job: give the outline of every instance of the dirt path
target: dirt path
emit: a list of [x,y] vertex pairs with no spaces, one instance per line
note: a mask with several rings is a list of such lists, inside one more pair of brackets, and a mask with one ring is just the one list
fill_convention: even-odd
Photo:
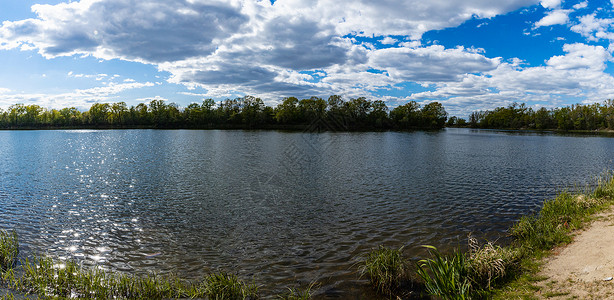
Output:
[[614,299],[614,280],[610,279],[614,276],[614,210],[599,215],[596,221],[575,236],[573,242],[566,247],[555,250],[556,254],[548,259],[540,274],[546,279],[540,283],[541,287],[539,294],[541,298],[556,299]]

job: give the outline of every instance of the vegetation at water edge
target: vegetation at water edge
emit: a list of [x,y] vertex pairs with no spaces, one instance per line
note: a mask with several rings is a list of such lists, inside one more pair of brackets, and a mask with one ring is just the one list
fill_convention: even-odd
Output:
[[248,96],[217,102],[211,99],[181,107],[174,103],[167,103],[162,100],[154,100],[147,104],[143,103],[129,107],[125,102],[109,103],[95,103],[86,111],[81,111],[74,107],[58,109],[47,109],[37,105],[14,104],[4,111],[0,109],[0,128],[134,128],[229,128],[252,129],[267,128],[339,131],[360,130],[413,129],[417,128],[432,129],[444,128],[447,117],[447,113],[441,103],[434,102],[421,106],[414,100],[390,110],[383,100],[372,101],[363,97],[355,98],[345,101],[340,96],[332,95],[327,100],[317,97],[300,100],[294,97],[285,98],[275,108],[265,105],[260,98]]
[[[549,254],[552,248],[571,242],[571,236],[575,230],[582,228],[591,220],[591,216],[614,205],[614,174],[598,180],[594,189],[586,188],[583,193],[575,194],[568,192],[562,192],[553,199],[544,202],[540,211],[523,217],[509,229],[513,239],[511,245],[503,247],[490,242],[480,245],[471,235],[468,240],[468,252],[456,251],[450,254],[442,254],[434,246],[425,246],[430,256],[417,262],[415,269],[419,282],[412,286],[422,286],[423,290],[417,292],[444,299],[520,298],[531,297],[538,287],[533,286],[533,282],[540,279],[535,277],[540,259]],[[399,295],[399,281],[388,270],[407,264],[400,256],[399,250],[379,248],[368,255],[364,263],[363,274],[376,274],[369,277],[376,290],[385,294]]]

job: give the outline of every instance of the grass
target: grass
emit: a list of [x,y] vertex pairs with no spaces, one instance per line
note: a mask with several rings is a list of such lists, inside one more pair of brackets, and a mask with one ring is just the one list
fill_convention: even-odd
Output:
[[[72,261],[64,262],[58,262],[49,257],[33,257],[17,262],[17,257],[19,245],[16,233],[10,233],[0,230],[0,257],[2,264],[0,271],[0,286],[22,294],[31,295],[46,299],[84,298],[91,299],[148,299],[199,298],[215,300],[259,299],[261,296],[255,283],[246,283],[233,274],[222,272],[210,274],[204,277],[202,281],[193,282],[182,280],[174,276],[164,277],[153,274],[148,276],[139,277],[126,274],[109,272],[94,268],[84,268]],[[296,300],[303,300],[310,299],[317,285],[313,282],[306,289],[290,288],[286,294],[276,296],[281,299]],[[0,300],[16,298],[11,293],[0,296]]]
[[4,271],[13,267],[17,261],[17,259],[19,252],[18,240],[16,232],[8,232],[0,229],[0,271]]
[[288,288],[288,292],[287,293],[282,295],[278,295],[278,299],[283,300],[306,300],[311,299],[313,289],[317,288],[318,284],[316,282],[312,282],[308,287],[304,289],[294,288]]
[[247,284],[238,279],[235,275],[226,273],[218,273],[216,274],[212,274],[206,277],[203,283],[204,288],[203,291],[203,295],[208,297],[208,299],[248,299],[258,299],[258,287],[254,284]]
[[26,259],[22,264],[21,276],[17,277],[13,269],[4,272],[2,278],[9,288],[28,294],[33,294],[47,298],[74,298],[107,299],[113,298],[124,299],[158,299],[181,298],[203,298],[221,300],[252,299],[259,299],[258,288],[255,284],[246,284],[234,275],[226,273],[219,273],[208,275],[201,283],[194,283],[181,280],[175,277],[165,278],[155,275],[139,277],[122,274],[116,274],[96,269],[85,269],[73,262],[58,264],[49,257]]
[[402,256],[402,247],[399,249],[392,249],[381,246],[380,247],[369,252],[363,262],[360,268],[361,277],[363,276],[367,276],[370,282],[376,289],[379,292],[387,294],[391,294],[399,287],[402,280],[406,274],[405,273],[406,268]]
[[434,246],[425,246],[432,257],[418,261],[417,275],[424,281],[426,290],[428,294],[446,299],[469,299],[471,291],[471,283],[467,276],[468,266],[465,254],[458,251],[452,256],[443,256]]
[[[91,268],[84,268],[73,262],[65,262],[59,263],[48,257],[36,257],[23,260],[17,269],[14,263],[2,270],[0,280],[5,287],[24,294],[32,294],[42,298],[53,299],[57,298],[120,299],[144,299],[201,298],[221,300],[256,299],[260,298],[256,284],[247,284],[234,275],[226,273],[217,273],[206,276],[201,282],[195,282],[184,281],[172,276],[167,278],[155,275],[142,277],[113,273]],[[4,295],[1,299],[13,299],[13,295]],[[11,237],[10,242],[17,241]]]

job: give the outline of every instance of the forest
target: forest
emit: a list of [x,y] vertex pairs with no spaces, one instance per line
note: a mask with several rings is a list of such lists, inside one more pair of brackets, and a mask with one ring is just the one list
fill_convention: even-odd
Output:
[[475,128],[508,129],[529,129],[544,130],[577,131],[597,130],[614,129],[614,100],[607,100],[602,103],[584,104],[575,104],[570,106],[548,109],[543,107],[536,110],[523,104],[514,103],[506,107],[499,107],[493,110],[474,112],[469,115],[468,126]]
[[441,103],[432,102],[422,106],[414,101],[390,109],[383,100],[370,101],[364,97],[352,98],[346,101],[341,96],[333,95],[326,99],[315,97],[300,100],[295,97],[286,97],[275,107],[265,105],[262,99],[252,96],[248,96],[216,102],[212,99],[206,99],[199,103],[192,103],[184,107],[159,99],[129,107],[125,102],[109,103],[94,103],[88,110],[82,111],[74,107],[58,109],[48,109],[35,104],[29,105],[15,104],[4,110],[0,108],[0,129],[104,128],[132,128],[239,129],[277,129],[331,131],[432,129],[440,129],[444,127],[462,127],[500,129],[521,129],[575,131],[614,129],[614,100],[607,100],[601,103],[585,104],[576,104],[563,107],[534,109],[523,103],[514,103],[506,107],[499,107],[492,110],[471,112],[467,120],[454,116],[450,117]]
[[267,106],[260,98],[248,96],[216,102],[212,99],[206,99],[199,103],[192,103],[184,107],[161,100],[155,100],[129,107],[125,102],[109,103],[94,103],[87,111],[81,111],[73,107],[58,109],[49,109],[36,105],[15,104],[4,110],[0,109],[0,129],[26,129],[35,128],[42,129],[65,128],[184,128],[213,129],[281,129],[331,131],[370,130],[437,129],[445,127],[448,114],[440,103],[434,102],[421,106],[413,101],[390,110],[383,100],[371,101],[363,97],[355,98],[346,101],[337,95],[332,95],[327,100],[317,97],[299,100],[295,97],[284,98],[276,107]]

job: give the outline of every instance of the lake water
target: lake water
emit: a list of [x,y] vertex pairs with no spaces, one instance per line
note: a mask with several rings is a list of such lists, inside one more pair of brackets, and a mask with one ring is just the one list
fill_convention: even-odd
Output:
[[536,210],[543,200],[574,184],[584,184],[613,167],[614,139],[594,136],[568,136],[462,129],[448,129],[437,132],[315,133],[294,133],[273,131],[128,130],[0,131],[0,229],[14,229],[19,233],[23,255],[46,253],[58,259],[75,259],[87,265],[98,265],[111,270],[142,274],[149,272],[172,273],[195,280],[212,271],[225,270],[262,285],[261,290],[275,292],[297,284],[306,285],[315,280],[322,284],[321,297],[371,296],[356,272],[358,257],[381,244],[394,247],[405,246],[407,257],[421,256],[421,244],[447,248],[465,245],[467,233],[490,240],[505,238],[508,227],[522,215]]

